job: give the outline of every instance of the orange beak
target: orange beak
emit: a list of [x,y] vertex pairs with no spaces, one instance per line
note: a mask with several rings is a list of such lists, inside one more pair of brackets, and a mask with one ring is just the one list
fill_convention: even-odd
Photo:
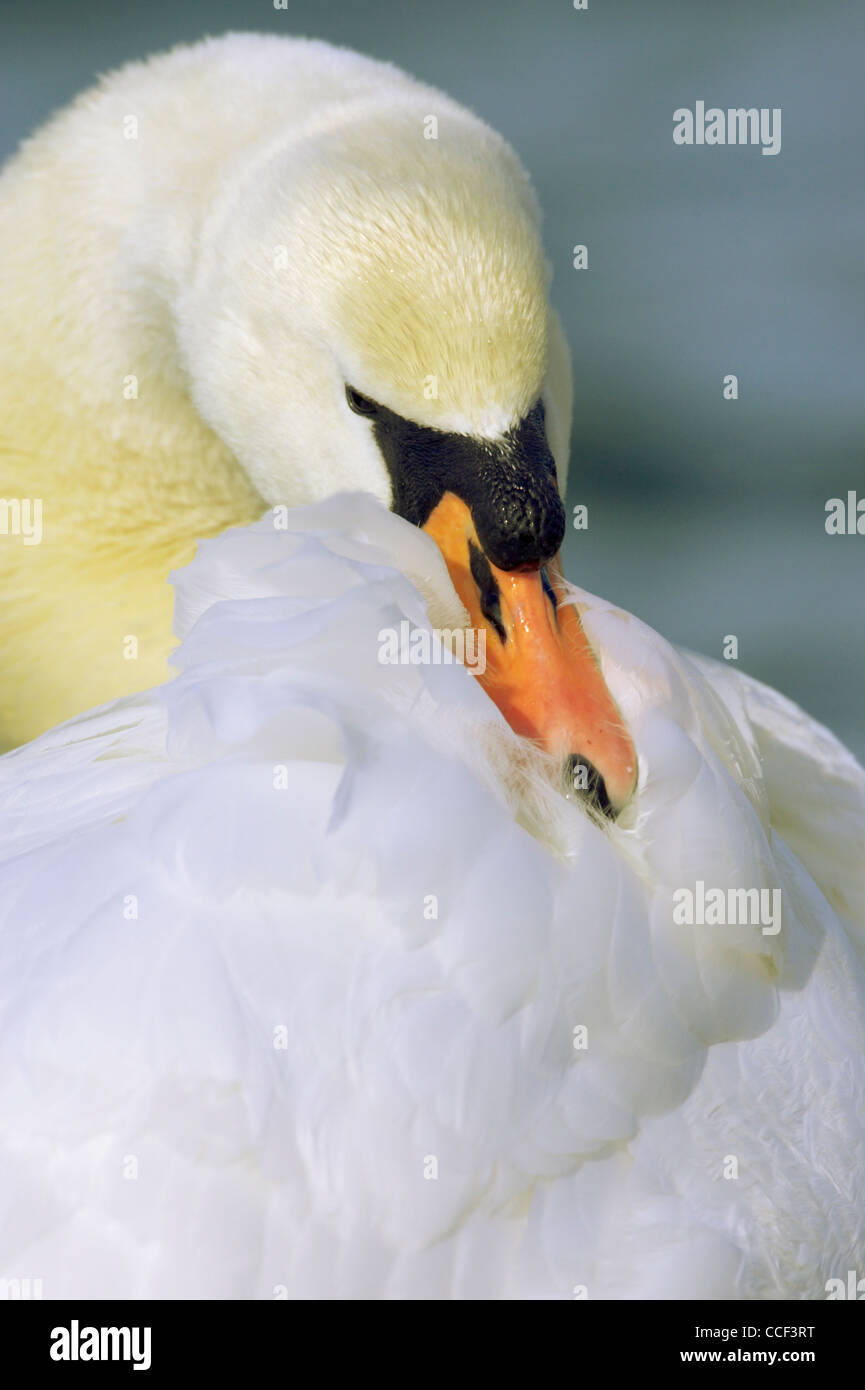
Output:
[[606,685],[573,603],[557,605],[565,593],[558,555],[550,565],[548,580],[540,568],[529,571],[504,571],[493,566],[482,551],[468,506],[453,493],[447,491],[422,527],[438,544],[459,597],[470,615],[470,626],[485,633],[486,667],[478,679],[512,728],[563,761],[572,788],[585,791],[607,814],[617,815],[633,793],[638,773],[635,748]]

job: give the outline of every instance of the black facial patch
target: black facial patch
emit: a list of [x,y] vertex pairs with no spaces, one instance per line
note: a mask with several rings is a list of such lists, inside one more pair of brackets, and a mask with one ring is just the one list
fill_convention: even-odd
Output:
[[393,483],[393,510],[418,527],[424,524],[446,491],[452,491],[468,505],[482,548],[493,564],[504,570],[536,569],[556,554],[565,535],[565,512],[557,487],[555,463],[546,439],[543,403],[539,402],[518,424],[497,442],[421,426],[379,405],[372,420],[375,437]]

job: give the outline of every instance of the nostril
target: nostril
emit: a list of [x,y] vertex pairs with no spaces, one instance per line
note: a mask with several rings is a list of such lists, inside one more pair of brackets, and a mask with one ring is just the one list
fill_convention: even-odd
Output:
[[558,600],[549,578],[547,567],[545,565],[541,571],[542,582],[544,591],[554,610],[558,608]]
[[580,755],[572,754],[566,759],[564,777],[567,794],[575,793],[580,795],[609,819],[615,819],[617,813],[610,800],[603,777],[591,762]]
[[500,591],[498,584],[485,555],[473,542],[469,540],[470,569],[478,589],[482,615],[493,625],[503,645],[508,639],[502,615]]

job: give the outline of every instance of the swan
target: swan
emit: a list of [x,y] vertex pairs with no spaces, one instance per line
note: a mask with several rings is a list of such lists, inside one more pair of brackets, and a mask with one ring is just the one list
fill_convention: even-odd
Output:
[[[557,563],[571,401],[566,347],[548,302],[533,199],[513,154],[472,115],[392,69],[317,43],[230,35],[121,71],[38,134],[1,177],[3,270],[32,294],[4,295],[4,466],[45,509],[42,543],[1,550],[14,599],[4,717],[12,750],[0,758],[0,1040],[0,1278],[39,1281],[45,1297],[368,1298],[824,1298],[865,1256],[863,1048],[865,1029],[865,772],[833,736],[780,695],[729,667],[675,650],[637,618],[566,582]],[[490,668],[479,678],[457,661],[382,663],[382,637],[406,624],[432,639],[467,623],[486,635]],[[561,795],[561,767],[591,770],[590,799]]]
[[[2,634],[8,670],[0,716],[7,745],[19,743],[75,712],[166,679],[172,642],[169,571],[191,558],[197,540],[261,515],[267,504],[301,504],[359,486],[436,536],[458,591],[490,649],[485,683],[517,728],[578,769],[596,803],[621,810],[637,779],[633,748],[571,608],[554,620],[571,405],[570,365],[561,327],[549,306],[536,203],[526,175],[504,141],[463,108],[391,67],[318,42],[233,34],[121,70],[27,142],[0,179],[4,410],[3,497],[41,505],[41,544],[4,546],[1,580],[12,601]],[[52,674],[44,650],[76,653]]]

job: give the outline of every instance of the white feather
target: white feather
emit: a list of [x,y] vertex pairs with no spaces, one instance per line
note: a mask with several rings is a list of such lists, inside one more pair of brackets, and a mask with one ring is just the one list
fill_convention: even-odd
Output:
[[[360,494],[290,512],[287,532],[265,520],[204,543],[193,565],[175,575],[182,642],[172,683],[70,722],[0,760],[4,892],[0,933],[0,1274],[43,1278],[45,1296],[274,1297],[528,1298],[615,1297],[814,1297],[864,1255],[862,865],[842,818],[863,814],[864,773],[825,730],[753,681],[673,650],[644,624],[579,590],[574,593],[640,752],[641,782],[630,819],[605,828],[545,788],[543,774],[461,666],[380,666],[378,632],[403,620],[426,624],[423,599],[401,570],[439,575],[433,542]],[[672,924],[672,893],[695,882],[782,889],[783,930]]]

